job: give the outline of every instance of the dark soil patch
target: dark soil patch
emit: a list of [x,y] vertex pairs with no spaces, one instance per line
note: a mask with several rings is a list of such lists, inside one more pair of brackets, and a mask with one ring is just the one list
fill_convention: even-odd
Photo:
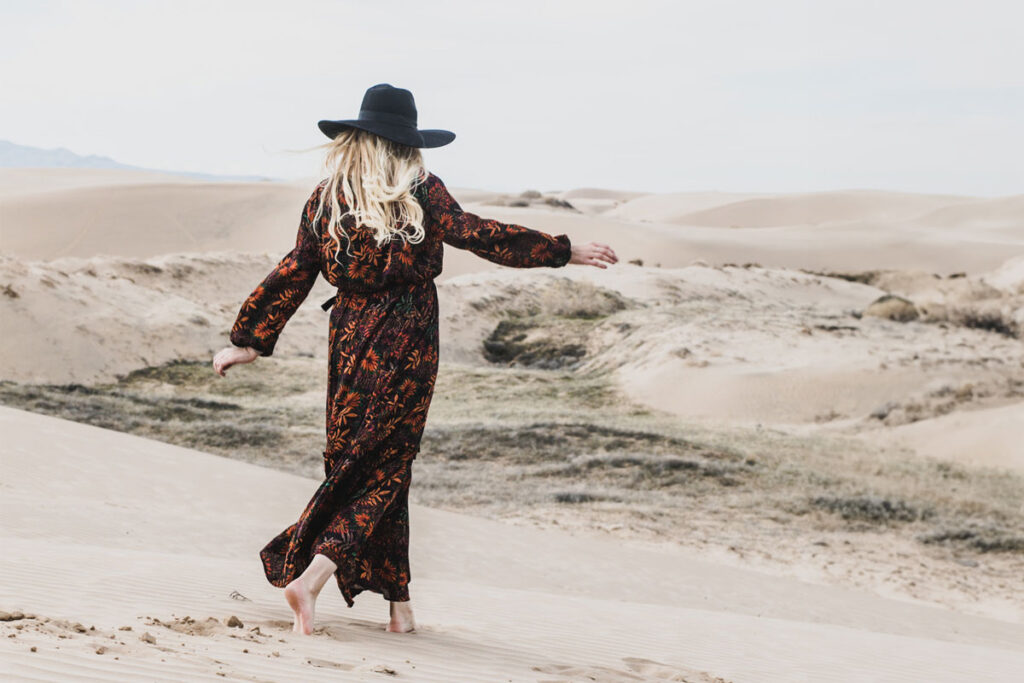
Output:
[[1000,526],[992,524],[981,524],[977,523],[962,527],[942,529],[919,537],[920,542],[931,545],[945,545],[970,549],[984,553],[996,552],[1003,553],[1024,553],[1024,535],[1018,530],[1014,532]]
[[873,270],[852,273],[844,272],[820,271],[805,269],[800,270],[805,273],[822,277],[834,278],[867,285],[873,285],[883,273],[883,271]]
[[931,517],[932,513],[928,510],[919,508],[904,501],[872,496],[840,497],[830,497],[820,496],[812,499],[811,504],[815,507],[840,516],[845,520],[881,524],[887,524],[895,522],[912,522]]
[[529,332],[538,329],[534,323],[518,320],[502,320],[482,343],[484,358],[493,363],[512,364],[541,369],[560,369],[575,366],[586,354],[586,346],[576,341],[570,341],[559,335],[545,335],[528,341]]

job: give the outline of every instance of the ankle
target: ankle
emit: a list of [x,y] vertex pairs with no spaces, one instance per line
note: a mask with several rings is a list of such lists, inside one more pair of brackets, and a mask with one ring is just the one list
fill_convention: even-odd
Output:
[[313,598],[317,598],[331,576],[329,575],[325,577],[315,577],[308,581],[306,585]]
[[336,565],[325,556],[317,554],[314,559],[306,569],[298,578],[303,589],[311,593],[315,599],[326,584],[334,574],[336,570]]

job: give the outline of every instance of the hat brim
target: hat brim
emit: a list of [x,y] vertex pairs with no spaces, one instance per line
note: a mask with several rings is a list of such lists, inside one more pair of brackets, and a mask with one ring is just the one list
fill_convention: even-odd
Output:
[[322,120],[318,122],[318,127],[326,136],[333,139],[342,131],[348,128],[355,128],[367,131],[401,144],[419,148],[434,148],[443,146],[452,142],[456,136],[454,132],[441,129],[415,129],[386,122],[355,120]]

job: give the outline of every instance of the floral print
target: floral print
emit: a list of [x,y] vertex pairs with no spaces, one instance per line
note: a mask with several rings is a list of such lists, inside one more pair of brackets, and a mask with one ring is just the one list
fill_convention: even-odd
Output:
[[326,402],[326,448],[323,453],[325,477],[297,521],[274,538],[259,552],[267,580],[282,588],[304,571],[318,552],[336,562],[335,579],[348,606],[366,589],[393,601],[408,601],[409,488],[413,461],[418,453],[438,370],[438,301],[434,279],[442,272],[443,244],[468,250],[495,263],[516,268],[565,266],[571,257],[571,244],[566,234],[554,236],[518,225],[501,223],[463,211],[438,176],[427,172],[413,190],[424,208],[424,240],[412,245],[398,236],[379,247],[371,231],[355,224],[349,214],[341,222],[351,241],[338,251],[327,232],[328,216],[324,215],[314,231],[315,211],[327,181],[320,182],[304,206],[294,246],[244,301],[229,334],[235,346],[255,348],[262,356],[270,356],[287,321],[307,297],[319,273],[339,291],[322,306],[330,309],[328,383]]

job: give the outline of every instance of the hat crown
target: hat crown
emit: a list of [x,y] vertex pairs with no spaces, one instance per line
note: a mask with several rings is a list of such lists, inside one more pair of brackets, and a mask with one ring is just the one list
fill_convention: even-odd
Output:
[[395,87],[387,83],[382,83],[369,87],[363,97],[360,109],[360,117],[363,117],[365,112],[370,112],[378,114],[388,114],[401,117],[414,127],[417,125],[417,112],[413,95],[409,90]]
[[441,129],[419,129],[417,111],[414,98],[409,90],[395,87],[388,83],[379,83],[367,89],[363,97],[359,113],[357,119],[331,120],[322,120],[318,122],[318,127],[324,134],[333,139],[346,129],[357,129],[366,131],[400,144],[420,148],[432,148],[449,144],[456,136],[452,131]]

